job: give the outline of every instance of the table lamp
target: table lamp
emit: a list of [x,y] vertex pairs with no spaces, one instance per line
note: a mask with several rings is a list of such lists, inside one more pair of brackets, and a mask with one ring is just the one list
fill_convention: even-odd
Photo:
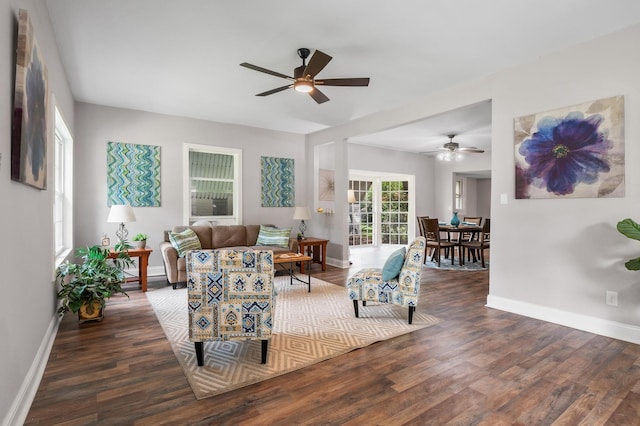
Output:
[[294,213],[293,219],[296,220],[300,220],[301,222],[299,226],[299,230],[302,237],[304,237],[304,231],[305,233],[307,227],[304,221],[310,219],[310,215],[307,207],[296,207]]
[[135,222],[136,220],[135,215],[131,206],[129,205],[112,205],[107,219],[107,223],[120,223],[118,230],[116,231],[116,235],[118,239],[121,246],[125,244],[126,239],[128,235],[128,232],[125,226],[125,222]]
[[354,203],[357,201],[355,197],[355,191],[353,190],[348,190],[348,203]]

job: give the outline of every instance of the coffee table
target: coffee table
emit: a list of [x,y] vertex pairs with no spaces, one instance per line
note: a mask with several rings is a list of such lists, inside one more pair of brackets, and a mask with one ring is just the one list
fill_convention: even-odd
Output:
[[[312,257],[308,256],[298,253],[284,253],[282,254],[274,255],[274,265],[283,265],[282,267],[289,272],[290,282],[292,286],[294,279],[297,281],[308,285],[308,292],[312,291],[311,290],[310,263],[312,261]],[[302,270],[303,261],[307,263],[307,281],[301,280],[294,272],[295,263],[301,262],[301,272]],[[285,268],[284,265],[288,265],[288,268]]]

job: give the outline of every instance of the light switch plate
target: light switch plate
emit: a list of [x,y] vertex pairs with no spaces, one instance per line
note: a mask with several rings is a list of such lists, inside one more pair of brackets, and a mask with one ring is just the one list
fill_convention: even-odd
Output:
[[504,205],[508,204],[508,199],[507,194],[503,193],[501,194],[500,195],[500,204]]

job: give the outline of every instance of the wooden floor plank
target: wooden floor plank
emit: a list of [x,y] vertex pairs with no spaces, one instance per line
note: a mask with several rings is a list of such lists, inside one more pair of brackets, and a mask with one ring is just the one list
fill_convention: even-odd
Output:
[[[640,346],[484,307],[488,291],[488,272],[441,271],[429,269],[423,272],[419,311],[433,315],[442,321],[437,325],[369,346],[279,377],[207,399],[197,401],[144,294],[135,288],[129,290],[130,298],[116,297],[109,301],[103,323],[78,325],[76,318],[68,314],[61,323],[45,372],[27,418],[26,425],[134,424],[139,425],[181,424],[197,425],[220,424],[372,424],[476,424],[480,425],[533,424],[635,424],[640,415]],[[325,273],[315,264],[312,275],[342,286],[354,270],[328,267]],[[150,289],[166,285],[163,281],[151,280]]]

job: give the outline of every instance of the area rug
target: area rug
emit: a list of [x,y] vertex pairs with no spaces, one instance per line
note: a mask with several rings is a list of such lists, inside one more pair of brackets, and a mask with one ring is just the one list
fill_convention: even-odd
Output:
[[465,265],[460,266],[457,257],[452,266],[450,259],[441,259],[441,263],[440,268],[436,262],[432,262],[429,257],[424,265],[425,268],[445,270],[466,271],[477,271],[488,270],[489,266],[489,262],[485,262],[485,268],[483,268],[481,262],[471,262],[465,261]]
[[287,373],[380,341],[388,339],[433,325],[440,321],[435,317],[415,312],[412,325],[407,324],[407,308],[392,305],[368,303],[366,307],[360,307],[360,318],[354,318],[353,303],[348,299],[346,288],[312,278],[311,293],[307,291],[307,285],[290,285],[288,277],[276,277],[276,287],[278,292],[274,330],[269,346],[267,364],[260,364],[261,341],[204,342],[204,366],[198,367],[193,343],[188,340],[187,290],[166,288],[147,291],[147,296],[197,399],[203,399]]

